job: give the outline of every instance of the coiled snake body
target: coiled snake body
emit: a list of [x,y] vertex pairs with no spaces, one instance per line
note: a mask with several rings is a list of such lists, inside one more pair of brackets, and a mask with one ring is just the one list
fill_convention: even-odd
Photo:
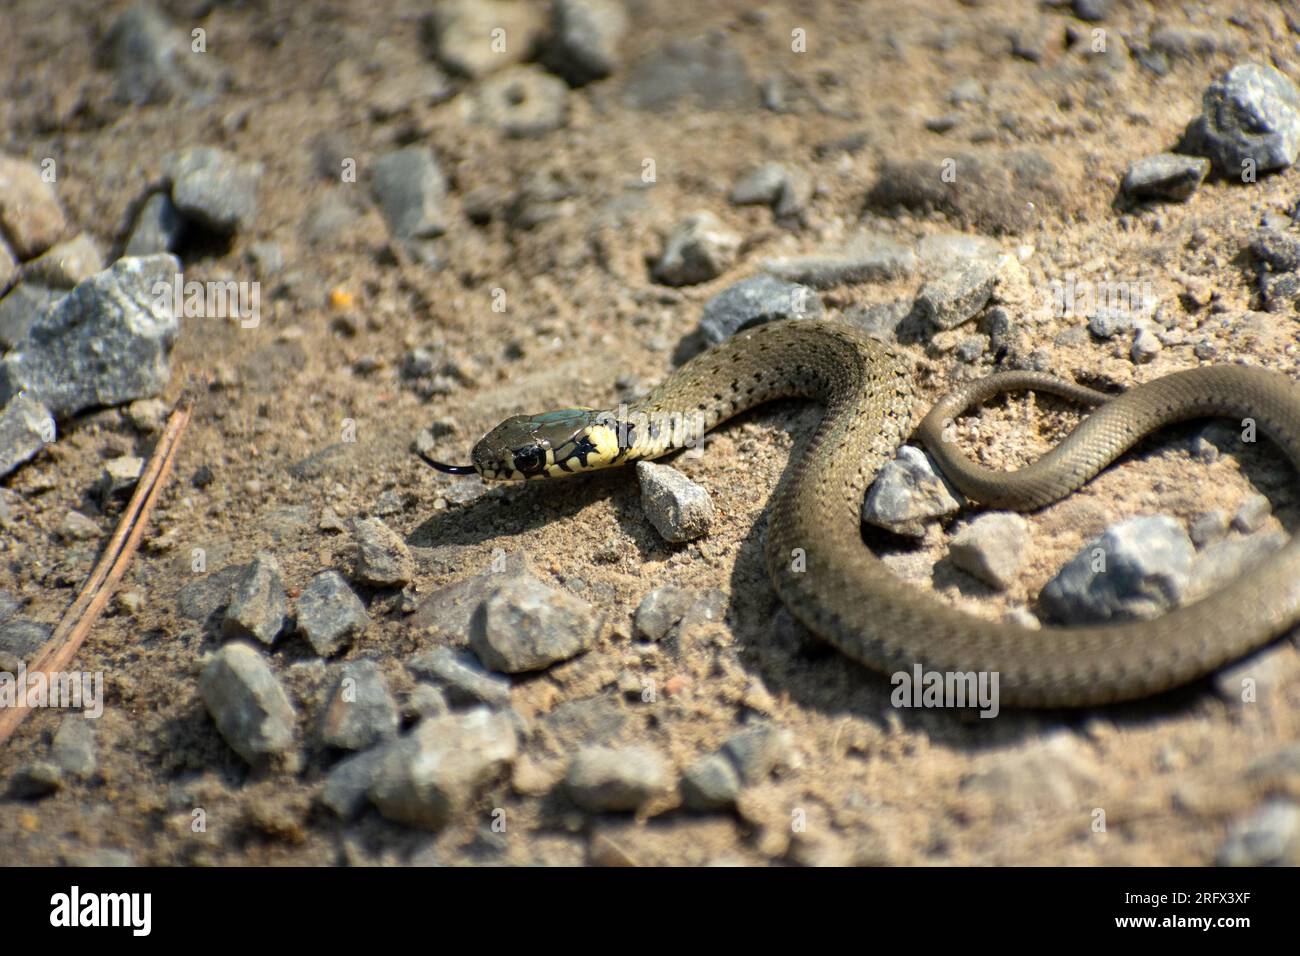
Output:
[[[688,421],[687,438],[756,405],[782,396],[814,399],[827,410],[804,458],[788,469],[772,499],[766,551],[769,572],[782,602],[810,629],[850,657],[886,674],[922,667],[943,673],[998,672],[1001,704],[1013,706],[1085,706],[1141,697],[1189,682],[1261,646],[1300,620],[1300,535],[1261,566],[1204,598],[1152,620],[1037,630],[968,615],[906,585],[867,550],[858,527],[866,487],[911,431],[913,400],[910,366],[901,352],[830,320],[789,320],[754,327],[695,357],[640,401],[618,410],[573,409],[506,420],[476,444],[472,466],[434,466],[498,479],[551,477],[662,455],[683,445],[682,430],[664,424]],[[1024,510],[1044,506],[1074,491],[1149,432],[1176,421],[1207,416],[1251,418],[1300,469],[1300,387],[1280,374],[1239,366],[1215,366],[1174,373],[1113,397],[1034,372],[1008,372],[972,382],[939,402],[915,430],[949,479],[969,497],[987,504]],[[1051,452],[1017,472],[993,472],[970,463],[942,439],[943,426],[972,403],[1009,389],[1038,389],[1098,407]]]

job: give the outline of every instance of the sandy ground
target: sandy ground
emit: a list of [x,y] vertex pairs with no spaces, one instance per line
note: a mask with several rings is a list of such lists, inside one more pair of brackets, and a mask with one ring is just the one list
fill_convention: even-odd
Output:
[[[76,664],[106,674],[107,710],[97,725],[98,773],[39,800],[0,798],[0,863],[100,862],[113,849],[142,864],[597,863],[1212,864],[1235,822],[1300,787],[1294,773],[1258,772],[1300,736],[1300,656],[1289,638],[1259,657],[1260,699],[1243,704],[1222,679],[1126,706],[1074,713],[1005,713],[993,722],[891,708],[888,683],[819,644],[780,608],[760,560],[768,494],[816,421],[817,409],[784,402],[740,417],[676,466],[710,491],[719,514],[708,537],[688,546],[665,545],[643,515],[635,475],[620,471],[555,485],[493,488],[433,474],[410,452],[415,435],[435,419],[451,423],[435,447],[454,460],[503,415],[580,404],[604,407],[668,372],[676,345],[697,327],[703,302],[771,257],[831,246],[859,221],[902,240],[989,225],[863,204],[886,162],[975,150],[1034,149],[1054,167],[1027,223],[996,239],[1023,261],[1033,291],[1068,273],[1148,280],[1187,340],[1139,367],[1122,344],[1081,335],[1072,316],[1023,322],[1028,349],[1045,348],[1057,373],[1115,387],[1201,364],[1193,343],[1211,340],[1219,362],[1247,361],[1297,374],[1296,317],[1262,314],[1242,252],[1265,213],[1288,213],[1296,197],[1294,168],[1251,185],[1210,180],[1188,202],[1124,211],[1114,201],[1126,164],[1175,144],[1211,79],[1238,61],[1272,62],[1296,77],[1300,54],[1280,6],[1119,3],[1095,26],[1048,5],[989,2],[771,4],[637,2],[614,76],[568,93],[565,127],[535,139],[510,139],[465,115],[477,81],[448,80],[431,61],[419,33],[429,3],[395,2],[382,14],[353,3],[173,3],[165,8],[178,25],[201,24],[227,87],[208,104],[126,107],[111,100],[113,76],[88,55],[122,4],[12,2],[0,42],[0,146],[11,155],[60,158],[58,192],[71,224],[116,251],[167,152],[185,145],[216,145],[264,165],[256,224],[224,247],[186,252],[187,274],[264,280],[263,322],[255,330],[217,319],[184,322],[166,400],[196,395],[194,418],[148,539]],[[314,803],[334,756],[312,747],[299,774],[252,773],[219,737],[195,690],[202,659],[222,642],[176,610],[197,547],[211,571],[273,550],[291,594],[323,567],[347,568],[348,536],[318,527],[326,508],[344,519],[373,513],[383,499],[382,518],[410,544],[418,570],[409,592],[364,591],[373,624],[343,657],[379,659],[399,699],[412,688],[400,662],[429,642],[407,612],[430,592],[488,568],[496,551],[523,552],[542,581],[590,601],[605,617],[592,651],[513,685],[512,705],[532,730],[519,764],[439,833],[404,828],[371,811],[342,823]],[[1270,527],[1293,530],[1300,515],[1293,474],[1270,448],[1198,462],[1187,427],[1148,443],[1068,500],[1031,516],[1032,552],[1019,582],[1001,595],[943,561],[951,529],[934,529],[919,547],[869,535],[901,575],[960,607],[991,618],[1023,606],[1088,538],[1124,516],[1164,512],[1186,521],[1262,490],[1275,505]],[[117,518],[90,496],[106,457],[153,447],[117,409],[79,415],[47,452],[6,480],[0,587],[28,601],[22,615],[53,625],[71,601]],[[680,771],[758,716],[792,732],[791,765],[744,792],[735,811],[694,815],[667,804],[638,815],[582,813],[556,792],[565,759],[583,743],[651,744]],[[755,89],[771,79],[791,90],[789,112],[686,99],[661,112],[629,109],[622,93],[637,61],[666,42],[714,32],[745,62]],[[368,162],[412,141],[430,145],[452,181],[436,263],[414,261],[393,241],[364,184]],[[713,281],[674,290],[653,282],[648,268],[670,227],[693,209],[710,209],[745,238],[737,263]],[[967,445],[991,464],[1024,461],[1052,444],[1078,416],[1055,401],[1018,399],[986,409]],[[630,616],[653,586],[721,589],[727,616],[652,652],[633,641]],[[778,225],[766,207],[732,207],[726,196],[739,175],[772,158],[806,171],[816,185],[801,226]],[[320,711],[332,669],[292,636],[269,655],[306,728]],[[1172,59],[1164,76],[1138,65],[1125,46],[1161,25],[1209,30],[1227,39],[1215,50]],[[994,362],[958,360],[955,335],[912,350],[924,402]],[[6,775],[48,751],[60,714],[34,714],[0,756]],[[457,370],[448,394],[422,397],[401,378],[402,357],[416,347]],[[920,276],[824,292],[830,312],[915,294]],[[304,215],[330,193],[357,212],[321,241],[309,241]],[[67,543],[57,533],[68,509],[82,509],[103,526],[102,540]],[[320,153],[356,156],[362,182],[343,185],[319,173]],[[532,228],[500,211],[531,202],[543,183],[557,196]],[[625,669],[671,688],[649,704],[618,690]],[[284,270],[260,277],[247,255],[256,241],[278,243]],[[1085,57],[1066,43],[1104,28],[1112,53]],[[974,79],[982,101],[953,106],[949,92]],[[1037,49],[1038,61],[1013,54],[1009,30]],[[400,93],[449,83],[451,99]],[[809,53],[790,51],[793,28],[807,30]],[[932,133],[925,121],[952,113],[957,125]],[[491,828],[494,807],[511,822],[503,834]],[[206,811],[206,832],[191,830],[194,808]],[[656,182],[641,182],[644,159],[654,159]],[[498,210],[476,224],[467,208]]]

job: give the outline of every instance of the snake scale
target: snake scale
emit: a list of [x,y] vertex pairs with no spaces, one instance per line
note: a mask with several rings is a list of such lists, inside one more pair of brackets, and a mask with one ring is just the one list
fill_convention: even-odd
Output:
[[[1143,697],[1189,682],[1263,645],[1300,621],[1300,535],[1261,565],[1196,602],[1150,620],[1037,630],[971,616],[907,585],[869,552],[859,532],[861,502],[877,472],[912,431],[914,397],[910,364],[904,353],[833,320],[783,320],[748,329],[692,359],[639,401],[613,412],[581,408],[508,419],[479,440],[468,467],[431,463],[442,470],[499,479],[552,477],[666,454],[684,444],[679,431],[653,423],[693,417],[704,431],[760,403],[779,398],[806,398],[820,403],[826,411],[804,457],[787,469],[772,499],[766,547],[767,567],[782,602],[811,630],[854,660],[890,675],[920,665],[933,672],[998,672],[1002,705],[1025,707],[1089,706]],[[966,496],[989,505],[1026,510],[1044,506],[1073,492],[1147,434],[1175,421],[1211,416],[1251,419],[1300,468],[1300,387],[1279,373],[1226,364],[1174,373],[1113,396],[1034,372],[1006,372],[972,382],[939,401],[914,430],[946,475]],[[943,436],[944,426],[972,404],[1011,389],[1037,389],[1096,407],[1060,444],[1036,462],[1015,472],[990,471],[968,461]]]

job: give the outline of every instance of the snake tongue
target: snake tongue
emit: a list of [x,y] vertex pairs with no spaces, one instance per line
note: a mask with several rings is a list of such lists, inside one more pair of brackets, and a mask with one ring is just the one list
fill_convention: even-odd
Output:
[[470,474],[475,474],[478,470],[472,465],[453,465],[437,461],[431,458],[422,452],[417,452],[418,456],[427,464],[436,470],[444,473],[457,475]]

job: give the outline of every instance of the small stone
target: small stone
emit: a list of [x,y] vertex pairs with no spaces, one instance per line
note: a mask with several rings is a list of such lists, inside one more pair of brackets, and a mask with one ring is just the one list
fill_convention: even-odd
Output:
[[1015,582],[1027,556],[1029,537],[1028,523],[1018,513],[1000,512],[980,515],[964,527],[951,542],[949,552],[954,564],[998,590],[1006,590]]
[[411,146],[383,155],[374,163],[372,189],[392,235],[399,239],[414,240],[432,238],[445,233],[448,223],[444,205],[447,193],[446,177],[431,150],[421,146]]
[[467,642],[472,619],[480,606],[503,580],[532,573],[523,552],[502,552],[494,556],[489,569],[431,592],[411,619],[411,626],[429,632],[446,643],[463,644]]
[[99,526],[95,521],[79,511],[70,510],[65,516],[60,526],[60,536],[66,540],[73,541],[83,541],[97,539],[101,533]]
[[836,249],[809,255],[779,258],[766,261],[763,265],[764,270],[786,280],[805,284],[816,289],[826,289],[848,284],[888,281],[909,275],[916,270],[917,257],[909,246],[885,236],[863,233]]
[[510,704],[511,683],[509,679],[485,671],[476,659],[462,652],[446,647],[433,647],[416,655],[407,662],[408,669],[418,678],[435,682],[443,688],[452,707],[485,704],[493,708],[507,708]]
[[1271,313],[1293,313],[1296,309],[1296,304],[1300,299],[1300,276],[1295,273],[1285,273],[1277,274],[1264,272],[1259,275],[1258,282],[1264,311]]
[[564,81],[533,66],[515,66],[480,81],[468,102],[470,114],[475,121],[495,128],[508,138],[536,138],[563,127],[567,120],[568,86]]
[[910,537],[924,537],[926,524],[932,519],[956,513],[960,508],[960,502],[924,451],[912,445],[902,445],[894,460],[886,463],[867,492],[862,512],[862,521]]
[[1251,493],[1246,497],[1238,508],[1232,520],[1232,528],[1244,534],[1251,534],[1260,529],[1272,512],[1271,503],[1267,497],[1258,493]]
[[160,399],[143,399],[131,403],[126,410],[127,416],[134,428],[144,434],[151,434],[161,431],[165,425],[169,412],[167,405]]
[[654,280],[670,286],[678,286],[702,283],[714,278],[731,267],[735,260],[741,243],[741,237],[725,225],[711,212],[703,210],[693,213],[679,223],[667,239],[664,250],[652,270]]
[[133,491],[143,473],[144,459],[133,456],[119,456],[111,459],[106,463],[96,488],[98,497],[105,502],[113,497],[127,494]]
[[683,774],[680,785],[683,802],[688,808],[699,811],[709,811],[733,806],[742,789],[739,775],[733,763],[723,754],[715,753],[701,758],[692,763]]
[[103,260],[92,238],[87,233],[81,233],[72,239],[57,243],[38,257],[23,265],[23,280],[37,285],[58,288],[70,288],[104,268]]
[[638,638],[650,641],[659,641],[667,637],[672,628],[682,620],[690,609],[699,599],[699,594],[694,590],[669,586],[664,586],[649,591],[641,601],[634,615],[634,630]]
[[1217,864],[1224,866],[1251,866],[1300,865],[1300,806],[1285,800],[1273,799],[1254,813],[1231,824],[1228,835],[1218,854]]
[[0,402],[25,389],[31,397],[43,403],[57,419],[64,418],[91,406],[110,406],[160,393],[169,380],[171,352],[179,325],[168,304],[152,292],[156,281],[171,282],[181,264],[169,254],[142,258],[121,258],[108,269],[84,281],[34,321],[23,339],[0,361]]
[[1110,0],[1073,0],[1073,12],[1078,19],[1090,22],[1099,22],[1105,19],[1109,12]]
[[635,746],[619,749],[604,747],[588,747],[579,752],[570,764],[566,776],[566,790],[578,806],[591,812],[620,811],[636,811],[672,786],[668,765],[658,752],[648,747]]
[[729,737],[721,751],[734,765],[742,782],[748,787],[764,781],[777,766],[788,763],[792,746],[792,740],[789,731],[767,723],[759,723]]
[[20,283],[0,300],[0,354],[13,347],[25,337],[28,330],[48,308],[63,295],[42,286],[25,283]]
[[446,694],[442,689],[428,684],[420,683],[413,688],[407,698],[404,710],[407,716],[417,720],[429,717],[441,716],[451,711],[451,707]]
[[50,761],[38,760],[27,764],[20,768],[11,779],[10,788],[11,795],[20,799],[40,799],[63,789],[65,782],[63,773],[58,765]]
[[366,805],[368,792],[374,782],[376,772],[384,756],[385,750],[382,746],[349,755],[332,767],[319,794],[319,802],[341,819],[350,820],[356,817]]
[[429,38],[435,58],[449,71],[474,79],[521,61],[529,55],[534,42],[544,25],[545,11],[541,5],[503,0],[447,0],[434,6],[428,25]]
[[1292,272],[1300,270],[1300,236],[1276,229],[1260,229],[1253,234],[1248,249],[1257,266],[1265,266],[1274,272]]
[[55,735],[52,746],[52,757],[63,773],[72,777],[84,779],[93,775],[97,767],[95,736],[89,720],[81,714],[69,714],[63,718]]
[[185,220],[167,192],[156,192],[149,196],[138,212],[125,248],[124,256],[144,256],[159,253],[174,253],[181,247],[185,230]]
[[272,645],[282,629],[287,611],[287,602],[279,566],[274,556],[268,553],[260,553],[243,571],[236,583],[223,621],[223,633],[228,638],[253,638],[268,646]]
[[427,829],[440,829],[488,784],[512,765],[517,753],[517,732],[509,713],[478,708],[422,721],[410,734],[384,746],[368,795],[383,816],[395,822]]
[[623,84],[622,99],[632,109],[664,113],[682,103],[703,111],[722,111],[752,109],[758,105],[757,89],[747,69],[744,56],[725,34],[718,32],[706,36],[684,39],[674,38],[639,59],[632,65]]
[[1291,166],[1300,152],[1300,92],[1291,80],[1273,67],[1246,62],[1236,66],[1210,84],[1203,97],[1203,115],[1196,121],[1189,137],[1202,155],[1208,156],[1222,175],[1234,178],[1241,177],[1248,166],[1261,173]]
[[365,750],[381,740],[396,736],[399,725],[398,711],[378,664],[368,659],[342,664],[339,681],[326,707],[321,726],[322,741],[329,746],[353,751]]
[[22,260],[32,259],[54,244],[65,231],[66,225],[64,214],[52,185],[44,180],[39,168],[26,160],[0,154],[0,231],[15,255]]
[[353,535],[355,551],[351,580],[382,587],[403,586],[414,577],[414,562],[406,545],[399,536],[378,518],[354,519],[353,526]]
[[1150,362],[1161,352],[1163,347],[1157,334],[1150,328],[1144,326],[1136,332],[1130,350],[1130,357],[1134,364],[1146,364]]
[[191,147],[169,156],[165,162],[165,171],[171,183],[171,197],[176,209],[186,218],[220,235],[233,235],[253,226],[257,211],[257,189],[262,170],[261,164],[247,163],[227,151],[210,147]]
[[369,625],[370,621],[364,605],[337,571],[330,569],[315,574],[296,601],[297,628],[320,657],[328,657],[342,650],[350,640],[362,634]]
[[1125,307],[1114,308],[1097,306],[1088,319],[1088,329],[1096,337],[1103,340],[1112,338],[1116,335],[1130,331],[1134,328],[1135,320],[1132,311]]
[[975,259],[922,286],[915,302],[915,308],[919,317],[929,321],[939,329],[951,329],[973,317],[990,301],[997,279],[997,272],[994,264],[984,260]]
[[989,337],[981,334],[964,337],[957,345],[955,352],[956,357],[965,364],[974,364],[985,354],[989,345]]
[[628,16],[621,0],[555,0],[551,8],[552,21],[550,38],[547,44],[543,60],[547,67],[564,78],[570,85],[579,86],[614,74],[620,62],[618,48],[629,26]]
[[16,673],[22,665],[28,664],[49,639],[53,630],[48,626],[28,619],[19,618],[9,620],[0,625],[0,671]]
[[585,602],[564,592],[549,588],[530,576],[504,582],[485,602],[472,621],[469,644],[484,665],[496,671],[512,674],[545,669],[553,664],[573,657],[591,647],[597,635],[597,622],[594,609]]
[[1121,191],[1136,199],[1166,199],[1185,202],[1203,182],[1211,167],[1210,161],[1201,157],[1163,153],[1136,160],[1129,166],[1121,184]]
[[695,540],[707,534],[715,515],[714,506],[706,489],[692,481],[670,466],[640,460],[637,464],[637,474],[640,484],[643,510],[651,523],[665,540],[671,543],[682,543]]
[[872,338],[886,343],[895,341],[897,328],[912,314],[913,306],[912,300],[897,300],[890,302],[852,307],[843,314],[842,318],[845,323],[853,325],[861,329]]
[[50,413],[43,405],[22,393],[11,398],[0,410],[0,477],[7,475],[32,458],[57,437],[55,423]]
[[1110,620],[1152,618],[1179,604],[1189,587],[1194,547],[1180,522],[1168,516],[1142,516],[1117,523],[1087,545],[1041,590],[1040,601],[1051,616],[1065,624],[1099,623]]
[[765,205],[771,207],[776,217],[780,219],[797,216],[803,211],[812,195],[812,181],[805,173],[776,162],[768,162],[752,170],[737,181],[732,190],[729,200],[735,205]]
[[175,28],[150,2],[140,2],[129,8],[114,21],[106,35],[104,56],[116,75],[116,99],[136,106],[165,102],[175,97],[188,96],[198,99],[212,84],[212,71],[207,67],[203,56],[191,52],[190,36]]
[[1189,536],[1196,547],[1200,549],[1223,538],[1227,533],[1229,526],[1229,517],[1222,511],[1217,509],[1197,516],[1189,525]]
[[1206,546],[1196,557],[1185,597],[1189,601],[1206,595],[1245,573],[1285,545],[1288,537],[1278,531],[1225,539]]
[[288,758],[295,745],[295,714],[282,688],[262,655],[251,645],[241,642],[224,645],[206,665],[199,678],[199,693],[224,740],[246,761],[255,766]]
[[704,339],[710,345],[718,344],[745,328],[781,319],[821,317],[825,313],[821,298],[809,287],[779,279],[770,275],[759,275],[741,281],[716,294],[705,303],[700,324]]

